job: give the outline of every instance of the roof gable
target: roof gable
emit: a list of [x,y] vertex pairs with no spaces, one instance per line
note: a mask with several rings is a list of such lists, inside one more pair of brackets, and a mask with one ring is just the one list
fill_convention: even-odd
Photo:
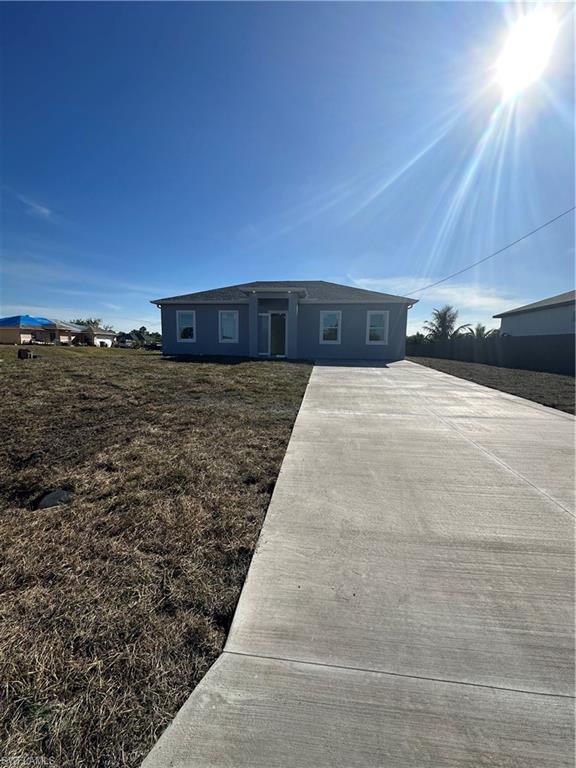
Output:
[[247,302],[250,292],[282,292],[298,292],[304,301],[329,303],[348,302],[381,302],[415,304],[417,300],[370,290],[324,281],[292,281],[257,281],[224,287],[212,290],[202,291],[176,296],[153,300],[153,304],[224,303],[237,303]]

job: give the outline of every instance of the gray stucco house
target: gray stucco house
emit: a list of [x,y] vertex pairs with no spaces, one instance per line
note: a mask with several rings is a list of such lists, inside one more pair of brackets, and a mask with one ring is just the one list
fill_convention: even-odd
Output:
[[553,335],[575,334],[576,304],[576,291],[572,290],[567,292],[495,315],[493,317],[501,320],[500,335],[515,336]]
[[260,281],[160,299],[151,302],[161,308],[163,353],[167,355],[219,355],[252,357],[279,357],[307,359],[347,359],[392,361],[404,359],[407,317],[407,311],[418,300],[322,281]]

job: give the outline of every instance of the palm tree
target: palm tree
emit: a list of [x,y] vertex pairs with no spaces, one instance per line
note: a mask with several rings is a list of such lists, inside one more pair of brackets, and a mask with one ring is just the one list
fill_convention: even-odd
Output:
[[493,329],[487,330],[486,326],[478,322],[474,328],[468,328],[468,335],[472,336],[476,340],[483,340],[498,334],[498,329]]
[[469,328],[471,324],[466,324],[456,327],[456,323],[458,315],[458,310],[448,304],[440,309],[434,309],[432,313],[432,319],[424,324],[424,328],[427,338],[431,340],[446,340],[455,338],[461,335],[464,330]]

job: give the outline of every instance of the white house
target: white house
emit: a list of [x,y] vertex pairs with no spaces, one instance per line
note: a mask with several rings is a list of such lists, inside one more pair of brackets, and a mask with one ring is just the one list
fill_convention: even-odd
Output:
[[576,291],[572,290],[549,298],[494,315],[494,318],[501,319],[500,335],[513,336],[560,335],[575,333]]
[[106,330],[97,326],[86,326],[81,332],[78,337],[78,340],[93,346],[102,347],[112,347],[113,344],[116,337],[116,331]]

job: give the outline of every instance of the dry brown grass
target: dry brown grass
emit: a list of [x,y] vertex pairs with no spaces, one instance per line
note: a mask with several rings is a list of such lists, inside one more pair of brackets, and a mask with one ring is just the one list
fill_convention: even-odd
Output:
[[[17,763],[76,768],[136,767],[221,650],[310,371],[308,365],[272,362],[244,362],[237,364],[183,363],[164,360],[157,354],[130,350],[44,349],[42,361],[17,361],[14,347],[0,350],[1,401],[0,498],[0,675],[2,755]],[[43,492],[63,487],[73,491],[72,504],[44,510],[35,509]]]
[[575,382],[574,377],[556,374],[517,369],[511,369],[482,364],[444,359],[420,357],[408,358],[413,362],[492,388],[528,399],[541,404],[573,414],[575,413]]

